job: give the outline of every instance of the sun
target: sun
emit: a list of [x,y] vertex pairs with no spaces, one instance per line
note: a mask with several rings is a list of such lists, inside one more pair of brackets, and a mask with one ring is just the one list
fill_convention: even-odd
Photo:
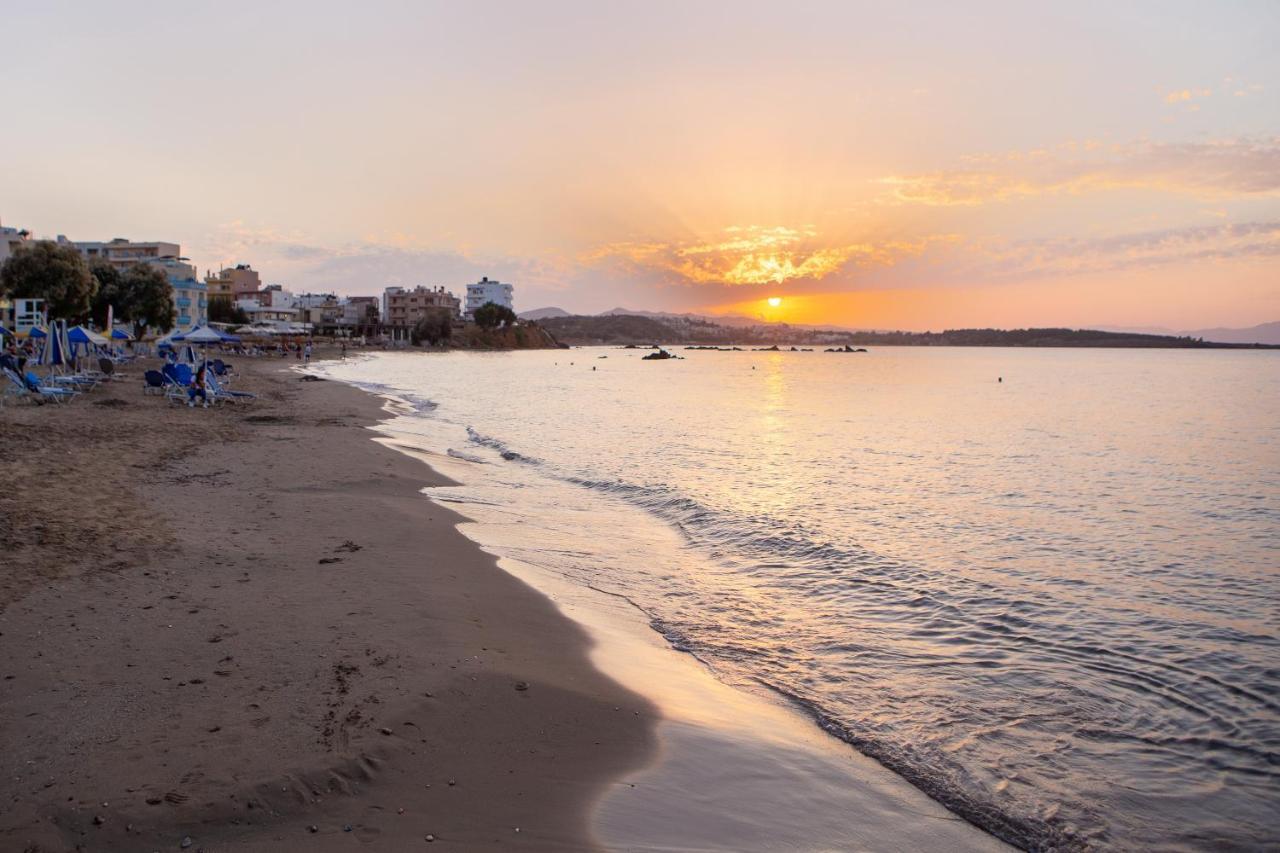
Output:
[[776,308],[780,306],[782,302],[782,297],[771,297],[767,299],[768,305],[773,308]]

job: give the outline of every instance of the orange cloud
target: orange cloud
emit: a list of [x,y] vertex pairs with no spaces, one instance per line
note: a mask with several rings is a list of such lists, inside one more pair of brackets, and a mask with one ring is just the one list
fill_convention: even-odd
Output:
[[1202,88],[1200,89],[1186,89],[1171,91],[1164,96],[1164,101],[1168,104],[1175,104],[1192,101],[1197,98],[1208,98],[1213,94],[1213,90],[1209,88]]
[[895,241],[828,244],[812,229],[754,226],[726,227],[718,239],[686,243],[648,242],[623,242],[606,245],[584,255],[583,260],[589,263],[615,261],[661,273],[687,284],[755,285],[778,284],[793,280],[820,280],[849,267],[889,266],[901,258],[921,254],[933,240],[954,238],[937,237],[916,241]]

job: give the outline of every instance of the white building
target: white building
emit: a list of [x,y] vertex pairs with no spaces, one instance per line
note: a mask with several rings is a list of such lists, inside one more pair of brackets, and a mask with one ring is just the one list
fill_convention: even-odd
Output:
[[389,286],[384,289],[381,299],[380,310],[380,317],[383,323],[388,322],[390,309],[389,302],[392,296],[404,293],[405,288],[397,286]]
[[514,287],[510,284],[492,281],[485,277],[480,282],[466,285],[466,298],[465,311],[468,316],[473,315],[475,310],[490,302],[514,310],[512,295]]

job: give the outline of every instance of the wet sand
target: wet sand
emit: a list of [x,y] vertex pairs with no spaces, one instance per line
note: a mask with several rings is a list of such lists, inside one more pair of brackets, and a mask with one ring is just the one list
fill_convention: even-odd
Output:
[[191,850],[406,850],[431,844],[451,849],[592,850],[591,814],[604,791],[655,754],[655,707],[592,666],[587,633],[455,530],[460,517],[422,498],[421,486],[446,482],[422,463],[374,442],[366,427],[385,416],[377,399],[336,382],[304,382],[281,360],[238,360],[245,374],[234,386],[262,396],[252,405],[191,409],[141,394],[140,372],[61,407],[8,403],[0,413],[0,743],[0,850],[175,850],[188,837]]

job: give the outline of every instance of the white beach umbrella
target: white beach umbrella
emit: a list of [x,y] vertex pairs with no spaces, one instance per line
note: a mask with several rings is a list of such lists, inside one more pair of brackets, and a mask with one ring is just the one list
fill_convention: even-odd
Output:
[[202,360],[207,363],[207,346],[211,343],[222,343],[225,337],[222,333],[208,326],[198,326],[178,337],[183,344],[187,344],[187,350],[192,356],[191,363],[195,364],[194,353],[189,345],[199,343],[202,347]]

